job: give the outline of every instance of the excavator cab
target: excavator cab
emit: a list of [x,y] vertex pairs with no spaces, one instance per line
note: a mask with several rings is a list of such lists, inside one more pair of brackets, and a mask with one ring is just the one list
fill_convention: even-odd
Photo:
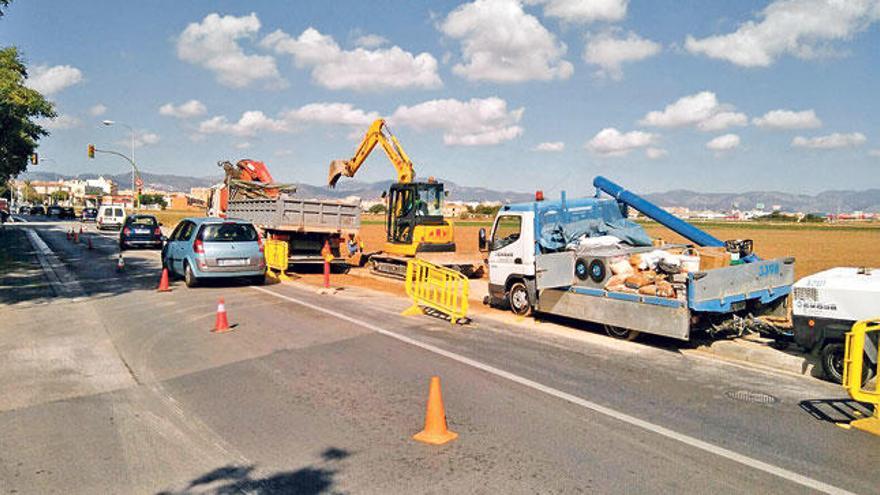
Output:
[[[445,195],[443,184],[434,182],[413,182],[409,183],[396,183],[391,185],[387,196],[388,204],[386,215],[386,222],[387,242],[395,244],[411,245],[424,242],[425,239],[413,239],[418,226],[436,226],[441,227],[447,224],[443,217],[443,210]],[[428,244],[420,244],[424,248]],[[431,229],[426,229],[432,233]]]

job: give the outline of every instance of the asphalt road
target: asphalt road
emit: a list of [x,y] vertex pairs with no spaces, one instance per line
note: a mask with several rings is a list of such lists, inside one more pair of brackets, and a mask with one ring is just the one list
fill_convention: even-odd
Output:
[[[297,283],[254,287],[233,283],[189,290],[178,280],[172,293],[157,293],[159,258],[156,251],[126,251],[126,272],[115,272],[116,237],[93,233],[93,251],[65,240],[65,223],[30,224],[75,275],[81,293],[66,297],[50,296],[0,306],[0,456],[0,493],[741,493],[878,492],[877,455],[880,439],[831,424],[856,409],[840,387],[807,378],[776,374],[680,353],[674,343],[657,340],[645,345],[603,338],[574,339],[477,317],[469,327],[456,327],[430,317],[399,317],[408,301],[352,288],[329,297]],[[440,375],[449,424],[461,437],[439,448],[410,440],[422,425],[430,376]],[[223,296],[235,331],[227,334],[210,334],[218,297]]]

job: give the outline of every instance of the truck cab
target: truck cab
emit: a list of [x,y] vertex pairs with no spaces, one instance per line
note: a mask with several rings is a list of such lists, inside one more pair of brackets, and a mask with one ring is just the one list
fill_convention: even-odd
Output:
[[513,312],[520,315],[528,314],[536,302],[535,269],[535,234],[533,226],[535,217],[534,211],[514,206],[501,209],[494,222],[490,236],[487,240],[484,232],[481,236],[483,248],[488,250],[489,277],[489,292],[490,302],[495,305],[508,305]]

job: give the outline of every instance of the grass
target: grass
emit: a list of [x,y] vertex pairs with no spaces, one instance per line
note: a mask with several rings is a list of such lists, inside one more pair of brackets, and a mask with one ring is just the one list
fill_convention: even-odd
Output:
[[152,215],[156,217],[165,227],[174,228],[182,219],[190,217],[201,217],[205,216],[204,211],[198,210],[137,210],[135,213]]

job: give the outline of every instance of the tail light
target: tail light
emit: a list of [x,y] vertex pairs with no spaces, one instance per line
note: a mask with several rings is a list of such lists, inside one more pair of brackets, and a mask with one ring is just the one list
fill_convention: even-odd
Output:
[[154,230],[154,235],[159,236],[161,236],[161,229],[158,227],[157,226]]
[[263,253],[264,251],[264,244],[261,236],[258,232],[257,235],[257,239],[259,250],[259,252]]
[[131,234],[131,230],[127,227],[126,226],[123,230],[123,234],[127,236]]
[[193,246],[193,251],[198,254],[205,254],[204,246],[203,241],[199,238],[198,238],[194,241]]

